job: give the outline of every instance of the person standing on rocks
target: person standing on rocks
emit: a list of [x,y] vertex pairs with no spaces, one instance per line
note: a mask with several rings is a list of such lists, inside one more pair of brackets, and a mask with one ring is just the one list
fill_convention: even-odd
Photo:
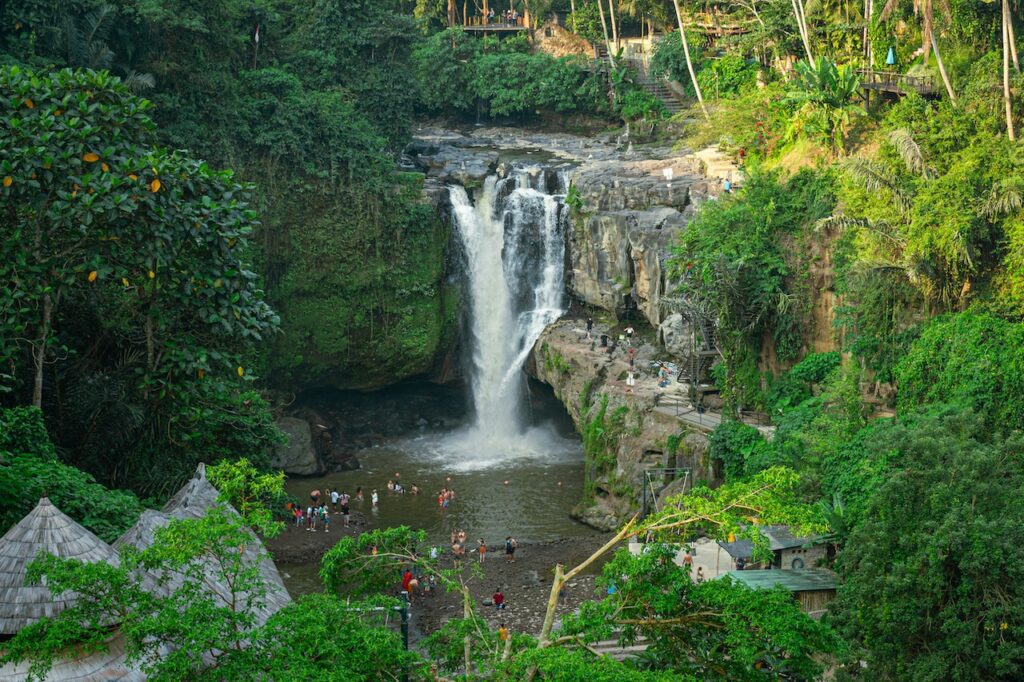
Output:
[[478,541],[478,545],[479,563],[484,563],[487,551],[487,547],[483,538],[479,538]]
[[319,506],[319,502],[321,495],[321,491],[318,489],[314,489],[316,490],[311,491],[310,496],[313,507]]
[[379,496],[377,490],[373,489],[371,496],[371,503],[373,508],[378,508]]
[[634,333],[635,335],[635,329],[630,325],[626,327],[625,332],[626,337],[629,344],[632,348]]
[[492,597],[492,602],[497,610],[505,610],[505,598],[500,588],[496,588],[495,592]]
[[341,508],[342,520],[344,526],[349,526],[350,522],[350,510],[349,503],[347,495],[342,497]]
[[505,544],[506,563],[514,563],[514,554],[518,544],[516,540],[511,536],[507,536]]
[[587,339],[592,341],[593,335],[593,325],[594,323],[592,317],[588,317],[586,323]]
[[335,487],[331,491],[330,495],[334,514],[338,514],[338,508],[339,494]]

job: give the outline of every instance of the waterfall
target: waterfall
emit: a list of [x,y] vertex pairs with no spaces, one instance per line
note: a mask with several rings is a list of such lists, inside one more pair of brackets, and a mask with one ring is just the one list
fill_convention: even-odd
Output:
[[476,419],[468,437],[479,449],[493,452],[514,449],[526,429],[523,408],[527,396],[522,368],[541,332],[564,313],[564,244],[563,195],[550,193],[563,190],[564,179],[534,168],[515,170],[507,177],[488,176],[474,205],[463,186],[449,187],[455,226],[465,254],[468,283],[472,362],[468,371]]

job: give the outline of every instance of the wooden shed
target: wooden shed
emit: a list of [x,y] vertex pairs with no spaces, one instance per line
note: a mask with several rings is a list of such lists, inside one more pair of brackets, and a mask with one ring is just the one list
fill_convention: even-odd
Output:
[[771,589],[778,586],[788,590],[800,604],[802,610],[809,615],[816,618],[820,617],[827,608],[827,604],[834,599],[838,585],[838,578],[833,572],[826,569],[793,569],[787,570],[765,569],[756,570],[730,571],[724,575],[752,589]]

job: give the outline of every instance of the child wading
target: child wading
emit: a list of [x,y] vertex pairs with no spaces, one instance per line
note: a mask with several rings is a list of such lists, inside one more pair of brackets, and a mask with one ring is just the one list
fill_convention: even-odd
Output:
[[487,551],[487,546],[482,538],[478,539],[478,543],[479,563],[484,563]]

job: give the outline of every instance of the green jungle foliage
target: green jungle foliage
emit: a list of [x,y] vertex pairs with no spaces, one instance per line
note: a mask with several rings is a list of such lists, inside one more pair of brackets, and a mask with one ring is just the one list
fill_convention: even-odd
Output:
[[607,89],[603,75],[592,68],[588,60],[572,57],[556,58],[544,53],[530,53],[527,45],[514,38],[503,40],[478,38],[457,27],[433,34],[414,49],[411,61],[420,87],[420,102],[425,111],[433,113],[488,115],[494,117],[519,116],[529,118],[537,114],[602,114],[608,112]]
[[909,679],[980,679],[1007,680],[1021,677],[1022,616],[1020,610],[1022,569],[1019,557],[1024,506],[1018,493],[1024,479],[1020,453],[1024,445],[1019,432],[1005,439],[994,435],[978,414],[953,408],[935,407],[889,429],[885,437],[891,459],[866,507],[864,519],[852,533],[838,562],[846,581],[836,606],[836,624],[846,636],[864,646],[853,657],[864,660],[878,677]]
[[782,184],[775,175],[753,171],[740,192],[704,205],[691,226],[683,233],[670,264],[682,283],[678,292],[712,313],[718,319],[718,340],[724,356],[726,394],[736,405],[757,406],[764,403],[756,362],[764,335],[774,339],[777,355],[784,360],[796,359],[802,348],[801,325],[806,323],[805,263],[799,257],[799,250],[790,248],[810,238],[816,220],[829,214],[834,200],[831,175],[804,171]]
[[968,406],[984,419],[989,426],[998,430],[1012,430],[1024,428],[1024,323],[1014,323],[989,314],[970,311],[962,314],[941,316],[930,321],[896,368],[896,380],[899,387],[898,404],[901,409],[912,410],[915,406],[943,402]]
[[45,496],[65,513],[106,542],[113,542],[134,523],[143,508],[139,501],[131,492],[105,489],[90,475],[59,460],[44,426],[41,411],[32,407],[0,408],[0,528],[6,529],[18,522]]
[[104,72],[60,70],[38,75],[11,66],[0,70],[0,96],[8,106],[0,125],[0,195],[4,200],[1,277],[13,285],[5,290],[5,314],[0,320],[0,359],[12,369],[13,393],[60,417],[52,430],[57,446],[69,450],[69,460],[111,484],[160,495],[207,457],[232,456],[240,446],[252,447],[257,456],[279,438],[262,399],[242,391],[248,357],[257,343],[276,330],[277,317],[264,300],[250,265],[250,239],[255,223],[249,188],[182,152],[169,152],[155,145],[154,128],[146,113],[150,106]]

